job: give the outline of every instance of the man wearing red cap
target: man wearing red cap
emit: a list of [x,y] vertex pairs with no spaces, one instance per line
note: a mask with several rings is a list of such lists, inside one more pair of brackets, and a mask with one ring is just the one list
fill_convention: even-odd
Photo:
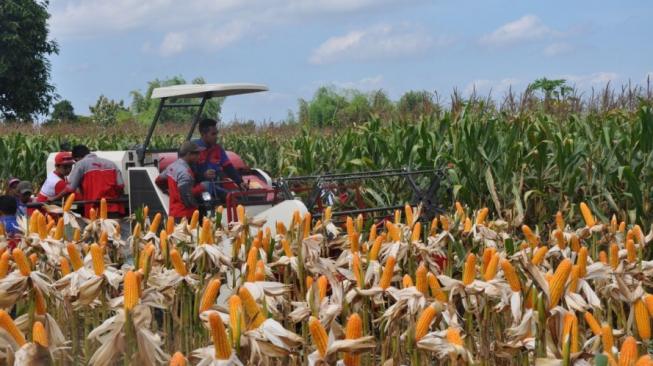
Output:
[[60,152],[55,155],[55,170],[49,173],[36,198],[37,202],[41,202],[56,201],[60,200],[70,192],[65,191],[68,182],[66,177],[70,174],[74,161],[71,152]]

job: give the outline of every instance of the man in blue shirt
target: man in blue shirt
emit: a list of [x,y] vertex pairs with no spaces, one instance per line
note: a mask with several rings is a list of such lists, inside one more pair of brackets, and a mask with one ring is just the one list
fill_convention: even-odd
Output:
[[227,191],[215,184],[215,181],[220,181],[225,174],[242,190],[247,190],[247,185],[242,178],[229,159],[223,147],[217,143],[218,130],[217,129],[217,121],[212,119],[203,119],[199,124],[200,139],[192,141],[198,146],[204,149],[200,153],[200,158],[194,169],[197,179],[207,186],[207,191],[211,192],[215,199],[217,198],[224,199]]

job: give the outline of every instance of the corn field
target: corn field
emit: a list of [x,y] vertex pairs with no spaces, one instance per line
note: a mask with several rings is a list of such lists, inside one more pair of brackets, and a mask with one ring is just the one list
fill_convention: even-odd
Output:
[[[586,201],[604,221],[614,213],[622,220],[636,221],[645,226],[653,220],[653,108],[649,100],[631,109],[616,108],[600,113],[545,113],[541,111],[514,113],[485,108],[478,104],[469,104],[414,122],[372,120],[340,131],[327,131],[296,127],[295,132],[271,130],[247,131],[229,130],[221,137],[225,146],[239,154],[250,166],[265,169],[273,177],[332,172],[342,172],[401,167],[445,169],[450,194],[439,198],[443,202],[464,201],[476,207],[489,206],[501,218],[516,225],[525,222],[533,224],[550,220],[550,213],[560,210],[577,210],[575,202]],[[45,162],[48,152],[57,151],[63,142],[71,144],[84,143],[95,150],[119,150],[131,148],[142,142],[143,130],[108,133],[97,131],[85,133],[83,129],[64,133],[29,136],[24,132],[8,133],[0,137],[0,155],[13,158],[0,160],[0,179],[15,176],[41,183],[46,175]],[[167,133],[154,136],[153,148],[177,147],[183,139],[183,133]],[[376,204],[392,202],[387,196],[393,187],[378,185],[374,187]]]
[[613,216],[608,221],[581,201],[578,214],[559,210],[546,225],[514,227],[485,206],[477,210],[457,202],[448,213],[428,222],[420,221],[420,207],[407,206],[385,222],[366,222],[363,216],[348,217],[342,228],[333,224],[328,207],[322,221],[313,222],[310,214],[295,213],[287,226],[280,222],[265,228],[238,206],[237,221],[223,226],[221,207],[200,222],[199,212],[177,224],[145,208],[134,216],[131,237],[121,241],[119,223],[107,218],[105,201],[85,219],[70,211],[74,196],[58,209],[50,208],[59,218],[37,211],[19,223],[23,236],[14,249],[9,249],[6,235],[0,233],[0,363],[22,365],[133,365],[331,365],[434,365],[648,365],[653,311],[651,247],[653,231]]

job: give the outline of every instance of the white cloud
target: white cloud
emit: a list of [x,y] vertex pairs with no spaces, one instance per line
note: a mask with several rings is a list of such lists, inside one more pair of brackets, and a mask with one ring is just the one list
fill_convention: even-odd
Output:
[[608,83],[614,83],[620,81],[620,75],[614,72],[607,72],[597,72],[589,74],[569,74],[560,76],[560,78],[567,80],[567,83],[575,86],[581,89],[590,88],[596,86],[603,86]]
[[405,26],[396,27],[386,25],[377,26],[361,30],[354,30],[344,35],[331,37],[324,42],[312,52],[309,61],[314,64],[326,64],[341,61],[359,61],[415,55],[436,46],[443,46],[452,42],[448,37],[435,37],[420,29],[416,29]]
[[548,27],[536,16],[532,15],[525,15],[517,20],[507,23],[490,33],[482,36],[479,40],[481,44],[489,46],[502,46],[531,41],[544,39],[549,37],[558,35],[559,32]]

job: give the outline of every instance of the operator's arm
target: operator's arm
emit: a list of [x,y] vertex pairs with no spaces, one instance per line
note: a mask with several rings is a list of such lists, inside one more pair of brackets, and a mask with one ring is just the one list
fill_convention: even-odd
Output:
[[81,182],[85,172],[85,161],[80,161],[76,163],[68,177],[68,185],[66,191],[70,192],[74,192],[80,188]]
[[220,162],[221,167],[222,166],[223,170],[236,184],[240,185],[242,182],[242,178],[229,159],[225,150],[220,146],[221,151]]
[[193,180],[190,174],[182,174],[177,182],[177,184],[181,200],[186,207],[197,207],[197,203],[193,195]]

